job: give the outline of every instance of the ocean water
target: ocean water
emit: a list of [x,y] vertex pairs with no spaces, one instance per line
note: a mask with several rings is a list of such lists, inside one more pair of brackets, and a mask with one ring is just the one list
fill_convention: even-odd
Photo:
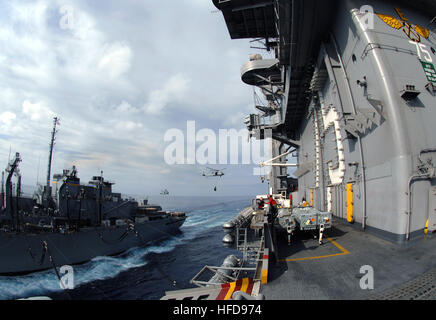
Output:
[[109,257],[98,257],[82,265],[74,266],[74,289],[65,290],[60,287],[59,282],[53,270],[46,271],[18,277],[0,277],[0,299],[15,299],[33,296],[48,296],[54,299],[91,300],[130,299],[160,299],[168,291],[196,287],[188,282],[206,265],[220,266],[226,256],[230,254],[241,255],[238,251],[223,246],[222,241],[224,234],[221,227],[224,222],[237,215],[239,211],[250,204],[250,197],[201,197],[197,198],[189,197],[156,196],[149,198],[149,202],[159,204],[166,210],[178,210],[187,212],[188,217],[178,234],[164,240],[150,243],[146,246],[133,248],[119,256]]

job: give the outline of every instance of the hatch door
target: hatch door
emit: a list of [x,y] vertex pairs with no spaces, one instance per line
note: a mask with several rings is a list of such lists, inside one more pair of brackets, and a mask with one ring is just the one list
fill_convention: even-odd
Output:
[[354,206],[353,199],[353,185],[352,183],[348,183],[346,187],[346,203],[347,211],[346,209],[347,215],[347,220],[350,224],[351,223],[354,221],[353,210],[353,204]]
[[428,205],[429,210],[428,221],[428,232],[432,232],[436,231],[436,186],[432,186],[429,190],[429,207]]

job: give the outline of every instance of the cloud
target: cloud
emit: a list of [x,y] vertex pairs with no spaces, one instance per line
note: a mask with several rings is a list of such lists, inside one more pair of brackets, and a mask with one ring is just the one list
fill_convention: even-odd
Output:
[[91,153],[89,154],[85,157],[79,157],[76,159],[69,161],[68,165],[71,166],[76,165],[79,169],[80,170],[92,170],[96,172],[103,167],[109,162],[113,159],[112,158],[110,154],[95,152],[96,153]]
[[125,101],[122,101],[116,108],[115,106],[115,111],[116,111],[118,115],[125,115],[134,114],[138,112],[139,111],[135,108],[131,106],[132,105]]
[[98,64],[98,68],[108,73],[111,78],[114,79],[127,72],[131,65],[132,51],[129,46],[121,43],[114,43],[106,45],[105,49],[104,54],[101,58]]
[[149,114],[156,115],[161,114],[165,108],[169,106],[169,104],[183,97],[187,90],[191,81],[186,75],[181,74],[177,74],[172,76],[164,86],[163,88],[152,91],[149,96],[148,102],[144,106],[144,111]]
[[48,119],[52,118],[55,114],[46,106],[42,104],[44,103],[36,103],[32,104],[32,103],[26,100],[25,100],[22,105],[22,109],[24,114],[28,116],[33,121],[37,121],[43,119]]
[[7,111],[0,114],[0,122],[8,126],[12,124],[12,123],[16,118],[16,114],[12,112]]
[[139,129],[143,127],[144,126],[140,123],[132,121],[120,121],[115,124],[115,128],[119,130],[133,131]]

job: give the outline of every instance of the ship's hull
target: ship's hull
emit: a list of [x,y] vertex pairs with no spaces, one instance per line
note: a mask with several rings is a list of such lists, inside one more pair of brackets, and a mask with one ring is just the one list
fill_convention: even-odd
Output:
[[[11,275],[31,273],[65,265],[73,265],[86,262],[98,256],[106,256],[119,254],[133,247],[142,246],[151,241],[167,238],[175,234],[184,222],[185,218],[170,218],[140,223],[136,223],[132,229],[127,225],[112,227],[83,228],[81,231],[68,234],[53,233],[26,235],[27,234],[9,235],[0,232],[0,275]],[[47,244],[47,249],[44,249],[44,240]]]

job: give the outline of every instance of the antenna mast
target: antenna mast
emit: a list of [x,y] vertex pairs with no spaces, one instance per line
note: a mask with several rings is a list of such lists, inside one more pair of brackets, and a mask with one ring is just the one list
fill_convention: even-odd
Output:
[[3,209],[4,207],[4,201],[5,195],[4,190],[5,192],[4,187],[4,171],[2,171],[1,184],[0,202],[0,209]]
[[50,181],[51,177],[51,169],[53,150],[55,142],[55,137],[57,132],[56,127],[59,123],[59,119],[56,117],[54,117],[53,125],[53,129],[52,133],[51,138],[49,153],[48,165],[47,174],[46,188],[45,193],[46,200],[49,200],[51,197],[51,185]]

